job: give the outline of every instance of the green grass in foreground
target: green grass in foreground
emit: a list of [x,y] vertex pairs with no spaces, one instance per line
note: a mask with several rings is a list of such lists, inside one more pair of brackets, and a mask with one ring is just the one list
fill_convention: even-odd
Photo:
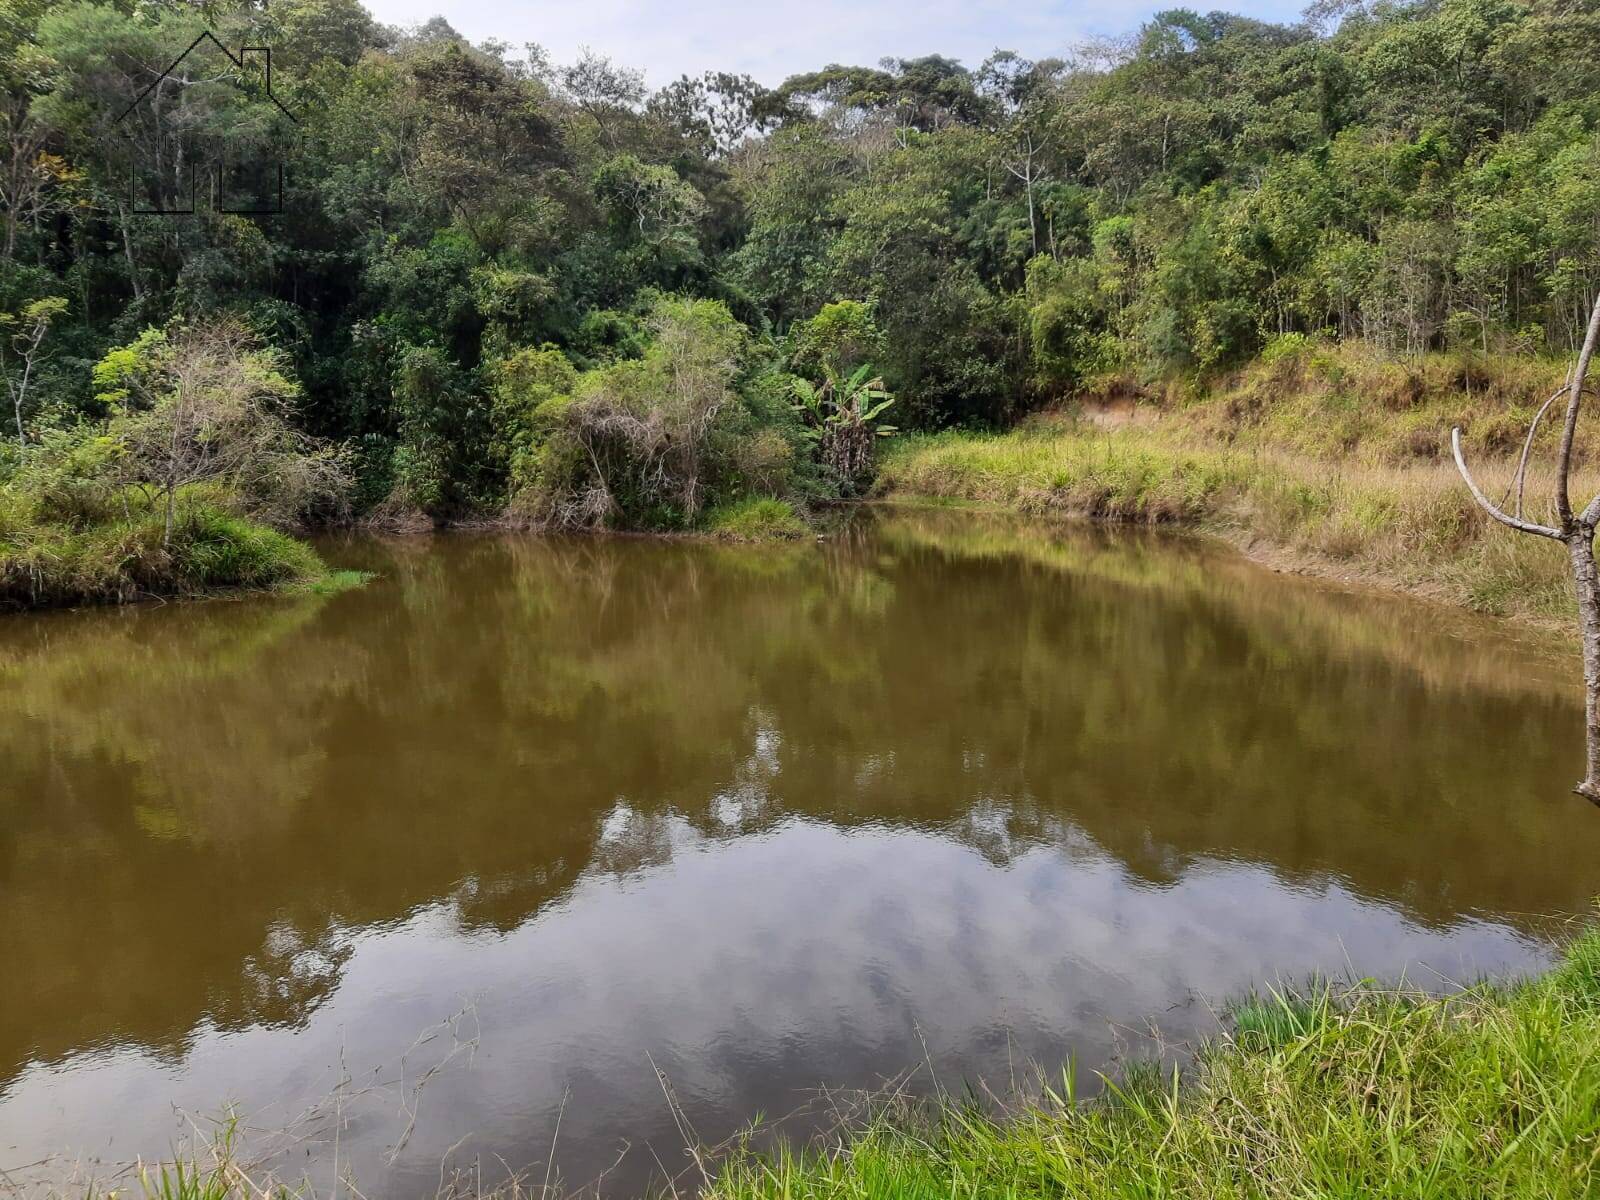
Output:
[[[1232,1008],[1232,1034],[1201,1048],[1190,1069],[1164,1077],[1152,1065],[1137,1066],[1095,1099],[1078,1098],[1067,1084],[997,1114],[948,1097],[926,1102],[886,1099],[821,1145],[760,1153],[743,1144],[704,1158],[709,1174],[700,1191],[717,1200],[942,1200],[952,1197],[1061,1198],[1442,1198],[1600,1196],[1600,929],[1576,938],[1554,971],[1514,984],[1483,983],[1446,998],[1372,984],[1249,997]],[[142,1171],[142,1193],[163,1200],[235,1200],[317,1195],[314,1185],[286,1188],[241,1166],[231,1119],[206,1154]],[[441,1189],[439,1196],[477,1195],[513,1200],[547,1192],[522,1180],[491,1191]]]
[[1572,944],[1561,967],[1541,979],[1509,987],[1484,984],[1445,1000],[1372,987],[1253,999],[1234,1010],[1235,1036],[1204,1049],[1186,1079],[1139,1071],[1098,1100],[1079,1101],[1065,1088],[998,1118],[953,1101],[925,1106],[890,1105],[828,1149],[737,1154],[723,1163],[709,1192],[724,1200],[994,1197],[1576,1197],[1600,1195],[1600,933],[1588,933]]

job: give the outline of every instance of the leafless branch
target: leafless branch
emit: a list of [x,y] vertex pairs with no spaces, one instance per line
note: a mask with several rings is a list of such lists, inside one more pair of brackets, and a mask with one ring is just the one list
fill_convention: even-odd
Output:
[[1532,419],[1521,453],[1515,477],[1515,515],[1520,519],[1523,515],[1523,503],[1526,469],[1537,430],[1545,414],[1550,407],[1566,390],[1566,385],[1549,396]]
[[1485,495],[1474,480],[1466,464],[1461,447],[1460,428],[1452,428],[1451,443],[1455,462],[1461,475],[1473,497],[1486,512],[1497,521],[1524,532],[1541,535],[1560,541],[1564,539],[1560,530],[1532,522],[1506,513]]

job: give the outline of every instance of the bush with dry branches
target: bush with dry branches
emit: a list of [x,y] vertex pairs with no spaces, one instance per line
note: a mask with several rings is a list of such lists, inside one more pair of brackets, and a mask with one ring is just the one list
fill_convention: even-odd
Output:
[[186,494],[202,494],[280,530],[342,513],[350,489],[350,470],[344,451],[298,431],[289,418],[300,393],[278,352],[262,345],[242,323],[226,318],[165,332],[149,329],[131,344],[109,353],[96,367],[95,378],[102,399],[113,406],[112,434],[122,446],[116,464],[122,482],[155,494],[163,505],[165,540],[170,541],[177,510]]
[[706,506],[717,475],[725,468],[714,437],[721,425],[736,414],[740,401],[735,387],[747,336],[722,303],[665,298],[657,302],[648,321],[654,340],[642,359],[622,362],[586,373],[577,379],[572,396],[546,400],[539,416],[550,428],[513,501],[513,510],[540,523],[563,527],[594,527],[626,522],[641,525],[691,525]]

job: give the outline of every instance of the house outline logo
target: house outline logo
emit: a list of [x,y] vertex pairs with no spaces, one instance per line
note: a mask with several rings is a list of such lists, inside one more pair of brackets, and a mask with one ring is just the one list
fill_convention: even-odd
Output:
[[[113,124],[120,127],[166,81],[171,79],[191,53],[207,41],[217,48],[235,68],[242,72],[247,70],[246,57],[258,53],[262,59],[265,96],[291,124],[297,126],[299,121],[272,91],[271,48],[266,46],[241,46],[237,57],[209,30],[205,30],[122,111]],[[284,186],[284,165],[281,159],[275,162],[275,200],[271,207],[231,207],[227,205],[226,172],[229,164],[225,152],[217,157],[211,171],[214,185],[214,211],[225,214],[249,216],[277,215],[283,212]],[[201,172],[197,167],[190,170],[188,207],[140,207],[137,187],[142,166],[136,149],[130,161],[128,186],[131,211],[137,215],[178,217],[194,215],[197,211],[198,190]],[[182,80],[186,87],[193,81]]]

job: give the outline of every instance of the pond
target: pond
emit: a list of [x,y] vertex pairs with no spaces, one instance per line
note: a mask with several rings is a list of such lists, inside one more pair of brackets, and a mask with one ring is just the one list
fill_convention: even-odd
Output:
[[0,619],[0,1163],[15,1179],[85,1177],[170,1148],[234,1104],[250,1151],[291,1177],[351,1171],[367,1195],[432,1195],[443,1171],[504,1162],[584,1184],[622,1195],[688,1166],[684,1133],[715,1143],[762,1114],[800,1132],[827,1117],[818,1089],[1009,1087],[1072,1069],[1085,1084],[1130,1055],[1171,1054],[1214,1030],[1225,1000],[1281,980],[1378,975],[1432,988],[1547,964],[1560,924],[1600,890],[1600,814],[1568,792],[1581,767],[1581,709],[1567,653],[1441,607],[1310,584],[1197,540],[947,511],[865,511],[825,540],[772,546],[463,535],[329,543],[330,560],[382,573],[361,591]]

